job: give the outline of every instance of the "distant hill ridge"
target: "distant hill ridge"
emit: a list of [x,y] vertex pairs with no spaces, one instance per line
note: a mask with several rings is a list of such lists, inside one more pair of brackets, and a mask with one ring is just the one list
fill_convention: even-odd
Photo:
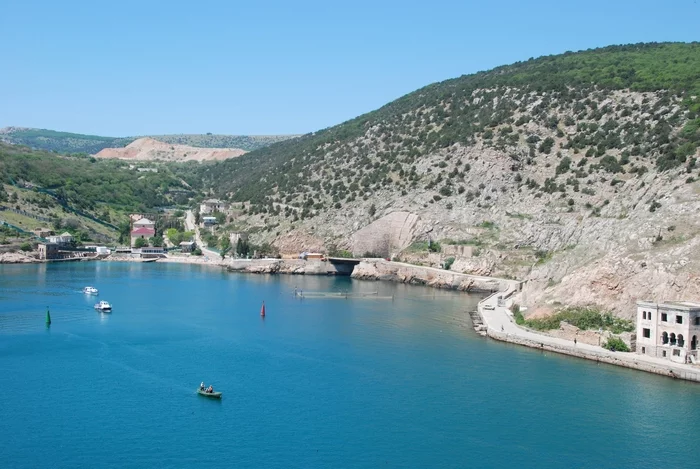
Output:
[[98,158],[110,158],[127,160],[156,161],[178,162],[193,161],[206,161],[221,160],[238,157],[246,153],[243,149],[235,148],[205,148],[179,144],[167,143],[148,137],[136,139],[124,148],[106,148],[94,155]]
[[275,135],[263,136],[199,134],[152,135],[128,137],[110,137],[81,134],[43,129],[15,127],[0,128],[0,141],[12,144],[25,145],[33,148],[62,153],[80,153],[95,154],[106,148],[123,148],[140,138],[149,137],[164,143],[183,145],[205,148],[226,148],[250,151],[298,136],[296,135]]

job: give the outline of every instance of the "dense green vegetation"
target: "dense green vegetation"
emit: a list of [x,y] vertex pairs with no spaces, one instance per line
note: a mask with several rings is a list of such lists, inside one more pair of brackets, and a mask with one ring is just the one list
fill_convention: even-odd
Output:
[[629,352],[631,351],[624,341],[618,337],[611,337],[601,346],[604,348],[612,351]]
[[[511,156],[515,182],[533,191],[545,193],[580,191],[578,180],[593,174],[642,174],[652,165],[662,172],[687,163],[690,172],[695,166],[691,158],[700,142],[700,44],[665,43],[618,46],[539,58],[430,85],[371,112],[337,126],[263,148],[242,157],[197,168],[205,186],[235,201],[251,201],[251,213],[274,214],[295,220],[311,217],[323,209],[339,208],[376,191],[390,189],[405,194],[419,187],[436,192],[431,203],[451,204],[454,197],[465,197],[468,202],[483,203],[491,197],[474,188],[466,191],[464,184],[471,165],[463,161],[451,161],[449,150],[457,144],[467,146],[481,143]],[[540,157],[555,154],[562,158],[562,150],[577,156],[576,166],[572,158],[562,159],[544,185],[520,177],[520,171],[528,165],[536,165]],[[428,155],[444,154],[444,159],[426,172],[416,164]],[[616,89],[648,93],[637,98],[615,97]],[[526,124],[535,123],[544,132],[526,133]],[[592,191],[584,187],[583,195]]]
[[634,326],[631,321],[619,318],[614,316],[608,312],[604,313],[596,308],[590,307],[569,307],[547,317],[529,319],[525,319],[523,323],[530,328],[538,330],[547,330],[558,329],[562,321],[566,322],[582,330],[592,329],[596,330],[599,329],[608,330],[614,333],[629,332],[634,330]]
[[[94,154],[105,148],[116,148],[123,147],[141,137],[129,137],[119,138],[61,132],[43,129],[23,128],[0,129],[0,140],[8,143],[24,145],[37,149],[41,149],[63,154]],[[149,136],[165,143],[189,145],[197,147],[216,148],[238,148],[248,151],[254,150],[268,145],[294,137],[295,136],[246,136],[199,134],[181,134],[179,135],[159,135]]]
[[37,197],[46,199],[47,206],[57,201],[71,208],[87,212],[99,218],[109,208],[124,211],[145,211],[181,203],[187,203],[195,193],[183,185],[179,178],[172,174],[164,164],[158,172],[138,173],[129,169],[128,163],[117,160],[97,160],[92,158],[70,157],[61,157],[43,151],[31,150],[26,147],[0,144],[0,182],[7,184],[25,186],[41,191],[56,198],[38,194]]

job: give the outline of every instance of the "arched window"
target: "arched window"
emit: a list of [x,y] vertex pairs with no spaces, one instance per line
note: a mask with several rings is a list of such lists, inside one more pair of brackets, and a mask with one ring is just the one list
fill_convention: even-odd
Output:
[[662,337],[662,343],[664,344],[668,344],[669,340],[669,337],[667,332],[663,332]]
[[670,336],[670,345],[675,346],[676,344],[676,337],[675,333],[671,333]]
[[684,338],[682,334],[679,334],[678,337],[678,346],[680,347],[684,347]]
[[694,335],[691,340],[691,350],[696,350],[697,348],[697,337],[698,336]]

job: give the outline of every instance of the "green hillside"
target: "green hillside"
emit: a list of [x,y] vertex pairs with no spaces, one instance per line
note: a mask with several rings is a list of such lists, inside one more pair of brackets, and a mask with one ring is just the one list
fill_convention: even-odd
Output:
[[[405,96],[379,109],[334,127],[254,151],[240,158],[202,167],[201,176],[206,186],[239,201],[251,201],[272,211],[276,202],[292,203],[305,208],[306,215],[363,197],[366,192],[389,188],[405,193],[418,186],[449,186],[442,191],[447,194],[463,177],[469,166],[455,167],[447,162],[427,174],[417,169],[425,155],[450,152],[461,146],[482,145],[510,154],[516,167],[536,163],[537,155],[555,150],[568,150],[591,157],[585,171],[619,167],[619,171],[634,171],[630,157],[642,157],[644,171],[651,165],[663,170],[683,165],[699,146],[700,44],[664,43],[616,46],[534,59],[430,85]],[[526,130],[536,125],[544,132]],[[557,137],[565,140],[554,148]],[[547,128],[554,134],[545,137]]]
[[[116,148],[123,147],[140,137],[125,137],[119,138],[79,134],[41,129],[8,127],[0,130],[0,141],[12,144],[28,146],[32,148],[64,154],[73,154],[77,153],[94,154],[105,148]],[[147,136],[167,143],[209,148],[238,148],[249,151],[261,148],[268,145],[294,137],[293,135],[285,136],[242,136],[203,134],[182,134],[178,135],[151,135]]]
[[105,160],[83,157],[59,156],[48,152],[0,143],[0,183],[23,188],[32,188],[44,193],[49,192],[72,208],[98,215],[106,210],[129,211],[145,211],[160,207],[187,203],[194,194],[188,186],[178,177],[173,174],[166,165],[156,165],[157,172],[140,172],[135,169],[130,169],[130,164],[119,160]]

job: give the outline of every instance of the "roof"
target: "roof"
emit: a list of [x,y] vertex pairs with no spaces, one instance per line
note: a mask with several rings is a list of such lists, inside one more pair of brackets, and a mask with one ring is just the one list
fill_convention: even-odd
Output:
[[219,204],[223,203],[221,200],[217,199],[210,199],[206,200],[202,203],[209,204]]
[[65,232],[59,236],[64,237],[72,237],[72,235],[70,233],[66,232]]
[[686,301],[670,301],[656,304],[656,303],[648,301],[638,301],[636,305],[641,306],[656,307],[662,309],[670,309],[690,311],[691,310],[700,310],[700,303],[696,302]]
[[141,227],[141,228],[134,229],[131,233],[132,237],[134,235],[154,235],[156,231],[152,228]]
[[193,245],[194,243],[193,241],[189,241],[189,242],[184,241],[180,243],[180,246],[187,245]]
[[204,218],[202,219],[211,220],[216,220],[216,217],[212,216],[206,216],[201,218]]
[[134,222],[134,225],[139,225],[152,224],[156,224],[153,222],[146,218],[142,218],[137,221]]

